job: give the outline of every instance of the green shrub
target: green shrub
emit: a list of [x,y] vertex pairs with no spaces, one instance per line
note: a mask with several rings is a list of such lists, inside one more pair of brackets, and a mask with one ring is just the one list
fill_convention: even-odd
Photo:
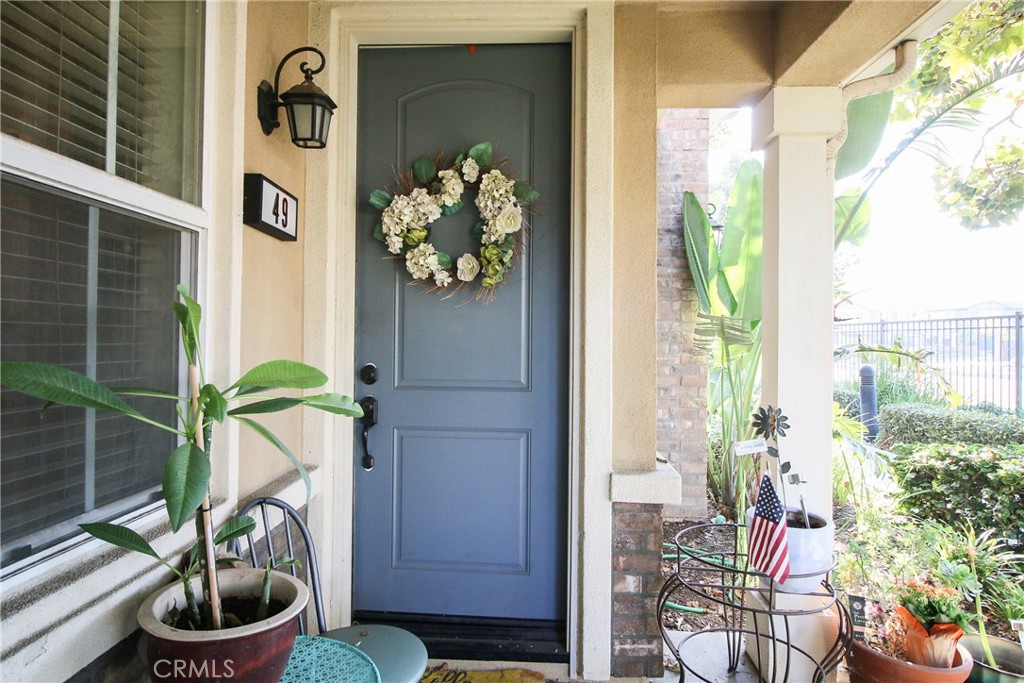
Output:
[[958,410],[939,406],[920,404],[898,404],[879,408],[879,420],[882,432],[881,437],[885,444],[900,443],[963,443],[984,444],[994,446],[1013,444],[1024,444],[1024,420],[1011,415],[996,415],[989,412],[974,410]]
[[841,385],[838,385],[833,387],[833,401],[841,406],[846,416],[857,419],[860,413],[860,398],[859,389]]
[[991,446],[973,444],[899,444],[893,448],[891,464],[904,494],[900,504],[913,515],[953,525],[968,521],[978,530],[995,529],[995,536],[1007,540],[1018,550],[1024,542],[1024,445]]

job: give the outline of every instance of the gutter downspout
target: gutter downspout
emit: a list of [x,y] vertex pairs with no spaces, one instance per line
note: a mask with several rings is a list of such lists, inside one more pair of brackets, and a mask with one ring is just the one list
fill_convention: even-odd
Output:
[[845,86],[842,90],[841,128],[838,133],[827,141],[826,151],[828,170],[830,174],[834,173],[836,154],[849,135],[847,112],[849,103],[855,99],[892,90],[905,81],[913,72],[917,64],[918,41],[908,40],[895,47],[895,70],[890,74],[885,74],[860,80]]

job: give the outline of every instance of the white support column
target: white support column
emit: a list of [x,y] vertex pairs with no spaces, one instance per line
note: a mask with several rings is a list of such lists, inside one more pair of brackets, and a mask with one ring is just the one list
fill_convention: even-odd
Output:
[[762,404],[782,407],[792,428],[780,442],[781,459],[791,461],[793,469],[809,481],[805,488],[809,507],[831,518],[831,471],[833,268],[833,177],[826,164],[826,140],[839,130],[842,98],[838,87],[776,87],[760,102],[754,110],[753,147],[765,151],[764,218]]

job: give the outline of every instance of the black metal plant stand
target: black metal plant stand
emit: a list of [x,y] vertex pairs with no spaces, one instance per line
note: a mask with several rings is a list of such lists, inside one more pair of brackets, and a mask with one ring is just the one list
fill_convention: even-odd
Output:
[[[743,636],[755,637],[758,664],[766,669],[759,674],[766,683],[787,683],[790,679],[790,669],[795,657],[804,658],[813,672],[813,683],[822,683],[839,664],[851,646],[853,634],[849,613],[829,581],[830,567],[818,590],[808,595],[821,600],[810,609],[773,608],[777,591],[772,582],[763,573],[747,568],[746,552],[740,541],[742,525],[732,523],[695,525],[679,531],[674,540],[677,556],[675,568],[664,584],[658,598],[658,617],[664,640],[680,666],[680,683],[686,681],[689,673],[697,680],[711,683],[717,679],[706,678],[686,662],[686,645],[690,640],[722,634],[726,643],[729,674],[738,669],[743,652]],[[698,595],[722,606],[723,625],[688,634],[676,647],[670,640],[663,618],[667,602],[677,593]],[[839,616],[835,641],[820,660],[791,642],[790,618],[823,612],[835,606]],[[751,603],[749,598],[753,593],[762,596],[766,609]],[[821,571],[810,574],[791,574],[790,578],[804,578],[819,575]]]

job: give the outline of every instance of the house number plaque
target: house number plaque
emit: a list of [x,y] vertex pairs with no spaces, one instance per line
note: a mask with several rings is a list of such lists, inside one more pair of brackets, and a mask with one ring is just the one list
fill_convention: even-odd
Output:
[[262,174],[244,174],[243,222],[248,225],[282,240],[297,241],[298,205],[297,198]]

